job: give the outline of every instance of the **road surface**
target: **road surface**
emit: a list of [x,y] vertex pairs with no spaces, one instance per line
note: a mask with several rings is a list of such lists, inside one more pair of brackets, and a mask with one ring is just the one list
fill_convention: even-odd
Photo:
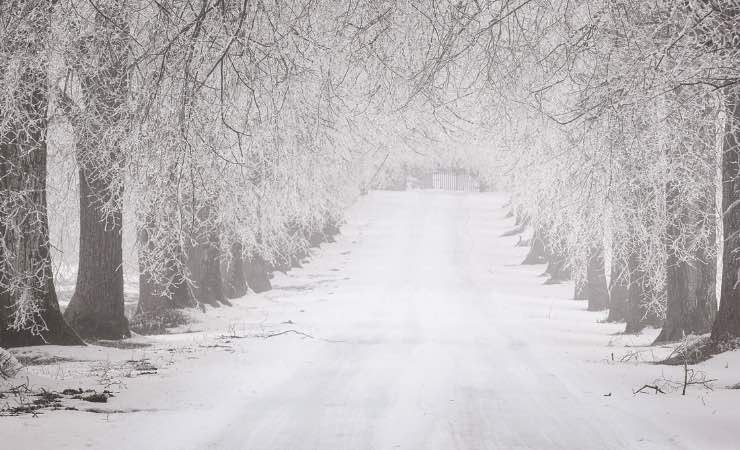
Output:
[[518,265],[527,249],[515,246],[518,237],[502,238],[501,234],[514,225],[505,215],[505,195],[418,192],[372,193],[354,207],[338,243],[324,246],[307,266],[275,281],[277,286],[252,313],[251,324],[264,323],[288,333],[264,339],[234,339],[235,353],[212,352],[130,389],[132,398],[149,391],[150,410],[109,416],[83,428],[73,423],[61,432],[73,435],[57,449],[81,441],[92,447],[122,448],[271,449],[517,449],[732,448],[740,398],[733,392],[659,396],[633,395],[632,390],[661,376],[679,376],[678,369],[642,364],[613,364],[630,350],[616,334],[620,325],[598,323],[604,314],[586,312],[584,303],[570,300],[572,285],[543,286],[540,267]]

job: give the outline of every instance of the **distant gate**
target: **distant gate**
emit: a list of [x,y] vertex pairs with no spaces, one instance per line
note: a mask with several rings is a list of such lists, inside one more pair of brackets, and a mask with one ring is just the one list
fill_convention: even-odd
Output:
[[432,175],[432,188],[437,189],[468,192],[479,192],[480,188],[478,180],[474,177],[467,173],[458,171],[447,170],[445,171],[435,171]]

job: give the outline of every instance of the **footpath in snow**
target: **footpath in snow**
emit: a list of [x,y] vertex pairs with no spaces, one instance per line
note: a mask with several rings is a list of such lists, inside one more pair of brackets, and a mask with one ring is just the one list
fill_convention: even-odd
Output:
[[397,193],[372,192],[354,207],[336,243],[323,245],[304,267],[276,277],[273,291],[236,300],[234,307],[193,314],[193,323],[170,335],[132,338],[123,349],[92,345],[83,349],[55,347],[20,349],[14,353],[31,364],[12,383],[53,390],[85,388],[108,389],[116,395],[100,406],[74,404],[78,411],[46,411],[38,416],[0,417],[0,449],[288,449],[729,449],[738,448],[736,427],[740,414],[740,390],[726,388],[740,382],[740,358],[737,351],[721,355],[694,368],[716,379],[711,390],[693,385],[684,397],[677,390],[664,394],[632,394],[643,385],[683,379],[683,368],[650,364],[672,349],[640,347],[652,341],[654,330],[637,337],[619,335],[623,325],[602,323],[606,313],[585,312],[585,302],[572,300],[572,284],[543,286],[542,266],[519,266],[527,249],[515,246],[518,237],[500,237],[514,225],[504,214],[505,195],[414,191]]

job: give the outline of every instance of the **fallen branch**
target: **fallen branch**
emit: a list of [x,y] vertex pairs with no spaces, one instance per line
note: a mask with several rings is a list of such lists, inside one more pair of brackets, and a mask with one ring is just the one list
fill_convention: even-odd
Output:
[[641,393],[646,389],[653,389],[655,394],[662,393],[660,394],[665,394],[665,392],[656,385],[651,385],[645,384],[645,385],[636,391],[633,392],[634,395]]
[[280,332],[270,334],[259,336],[265,339],[274,337],[291,333],[297,334],[306,337],[313,339],[317,339],[315,337],[306,333],[299,331],[291,329]]

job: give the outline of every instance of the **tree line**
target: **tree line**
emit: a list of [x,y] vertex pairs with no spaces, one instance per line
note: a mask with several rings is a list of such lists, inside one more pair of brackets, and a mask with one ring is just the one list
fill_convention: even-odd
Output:
[[509,112],[526,130],[511,126],[515,151],[510,143],[502,143],[501,157],[507,168],[503,176],[513,193],[512,214],[535,230],[525,263],[546,263],[550,282],[574,278],[576,285],[575,298],[588,299],[588,310],[609,310],[607,321],[624,321],[626,333],[634,333],[651,324],[662,329],[655,343],[681,340],[690,335],[711,334],[699,347],[705,354],[732,348],[740,335],[739,250],[740,217],[739,213],[740,97],[739,74],[740,2],[711,0],[672,2],[555,2],[534,28],[542,32],[541,39],[532,39],[527,73],[519,82],[519,102]]
[[[359,1],[340,5],[328,0],[147,0],[128,2],[117,0],[19,0],[0,3],[0,347],[40,344],[80,344],[85,340],[126,338],[132,332],[159,332],[182,321],[182,308],[225,305],[248,290],[270,289],[270,273],[300,264],[310,248],[338,233],[344,208],[369,187],[382,184],[386,158],[422,146],[443,147],[442,141],[458,120],[453,103],[443,104],[432,79],[444,68],[451,36],[439,35],[440,26],[457,28],[457,6],[441,8],[433,3]],[[50,237],[49,179],[63,178],[76,186],[78,207],[53,205],[60,216],[78,208],[79,217],[60,233],[78,239],[77,256],[62,255],[76,266],[75,292],[63,313],[56,291],[54,259],[60,256]],[[124,312],[124,249],[132,246],[125,226],[133,223],[138,279],[138,305],[130,323]],[[56,160],[75,161],[49,170],[50,154]],[[441,61],[433,73],[426,68],[432,59]],[[487,15],[498,15],[498,7],[489,5]]]
[[[339,117],[361,120],[369,106],[365,82],[353,68],[364,45],[346,22],[365,23],[370,7],[334,19],[329,2],[161,1],[130,2],[106,0],[92,2],[35,0],[0,3],[0,326],[0,347],[40,344],[80,344],[85,339],[122,339],[132,331],[157,332],[182,320],[180,308],[229,304],[229,299],[270,288],[270,272],[298,265],[311,247],[333,238],[341,224],[341,212],[357,193],[370,146],[351,135],[352,123]],[[74,294],[63,315],[56,294],[50,244],[47,190],[49,142],[52,134],[67,136],[60,144],[63,158],[74,158],[79,197],[79,253]],[[139,303],[131,324],[124,312],[123,220],[135,222],[139,272]]]
[[[81,339],[127,337],[131,326],[123,315],[122,223],[135,221],[140,296],[133,326],[154,331],[177,322],[180,307],[224,304],[250,287],[267,286],[268,273],[297,263],[313,243],[337,231],[344,208],[373,183],[430,165],[429,158],[463,168],[513,193],[512,209],[520,223],[535,229],[529,261],[548,262],[553,281],[574,278],[578,297],[589,297],[589,309],[609,308],[609,320],[624,320],[630,333],[650,324],[662,325],[661,341],[710,331],[718,348],[740,335],[740,298],[738,291],[740,200],[738,141],[740,6],[736,0],[637,1],[567,0],[355,1],[340,5],[327,0],[214,0],[122,1],[31,0],[0,3],[0,342],[4,346],[38,343],[79,343]],[[49,136],[63,129],[62,155],[74,159],[79,189],[79,257],[75,295],[62,316],[54,289],[46,189]]]

